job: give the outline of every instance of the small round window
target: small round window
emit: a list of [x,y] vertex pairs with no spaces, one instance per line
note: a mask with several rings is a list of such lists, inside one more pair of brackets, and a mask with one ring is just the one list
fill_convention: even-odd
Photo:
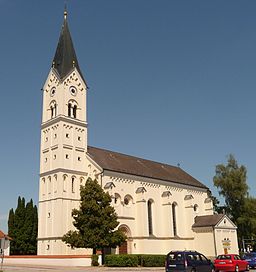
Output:
[[56,88],[54,87],[53,87],[50,92],[50,96],[54,96],[56,92]]
[[70,91],[71,95],[75,96],[77,94],[77,90],[73,85],[71,88],[70,86]]

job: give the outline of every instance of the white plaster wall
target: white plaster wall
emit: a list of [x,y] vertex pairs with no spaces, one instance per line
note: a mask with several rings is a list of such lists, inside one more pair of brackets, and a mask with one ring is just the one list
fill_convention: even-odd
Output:
[[231,253],[238,254],[239,252],[237,240],[237,233],[235,229],[220,228],[216,228],[215,231],[216,243],[217,255],[222,254],[224,254],[224,249],[222,241],[225,239],[229,239],[231,241],[230,246],[229,250],[228,248],[228,253]]
[[211,228],[206,228],[208,229],[197,230],[195,233],[195,248],[200,252],[206,256],[209,257],[214,257],[216,256],[215,247],[215,243],[213,229]]

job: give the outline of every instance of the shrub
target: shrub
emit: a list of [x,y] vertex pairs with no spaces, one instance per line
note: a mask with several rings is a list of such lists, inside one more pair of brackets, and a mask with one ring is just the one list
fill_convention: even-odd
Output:
[[165,265],[165,260],[166,256],[164,255],[141,255],[141,263],[140,261],[141,266],[146,267],[164,267]]
[[130,255],[126,254],[128,255],[106,255],[105,258],[105,266],[112,267],[137,267],[138,265],[138,257],[135,255]]
[[91,265],[94,266],[99,266],[98,257],[98,255],[94,254],[93,254],[91,258]]

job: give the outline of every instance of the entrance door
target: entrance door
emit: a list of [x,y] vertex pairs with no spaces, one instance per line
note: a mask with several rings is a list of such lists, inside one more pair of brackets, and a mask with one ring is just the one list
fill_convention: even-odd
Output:
[[127,241],[124,242],[124,244],[123,242],[119,248],[119,254],[127,254],[128,253],[127,246]]

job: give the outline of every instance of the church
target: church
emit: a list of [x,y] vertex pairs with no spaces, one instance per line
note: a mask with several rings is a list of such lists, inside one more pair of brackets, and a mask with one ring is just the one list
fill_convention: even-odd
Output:
[[208,256],[215,256],[225,252],[238,253],[236,227],[230,219],[224,214],[214,214],[212,201],[209,188],[179,167],[152,161],[95,147],[88,145],[87,100],[88,88],[87,83],[80,69],[68,25],[67,16],[67,11],[64,11],[64,20],[56,50],[48,76],[42,90],[43,100],[42,113],[40,157],[39,207],[38,242],[38,255],[76,255],[91,254],[91,249],[74,249],[67,246],[62,240],[63,235],[73,228],[71,212],[73,208],[79,208],[80,196],[80,186],[85,184],[88,177],[97,180],[104,190],[112,196],[112,204],[118,216],[119,228],[127,235],[127,241],[111,253],[116,254],[166,254],[171,250],[197,250]]

